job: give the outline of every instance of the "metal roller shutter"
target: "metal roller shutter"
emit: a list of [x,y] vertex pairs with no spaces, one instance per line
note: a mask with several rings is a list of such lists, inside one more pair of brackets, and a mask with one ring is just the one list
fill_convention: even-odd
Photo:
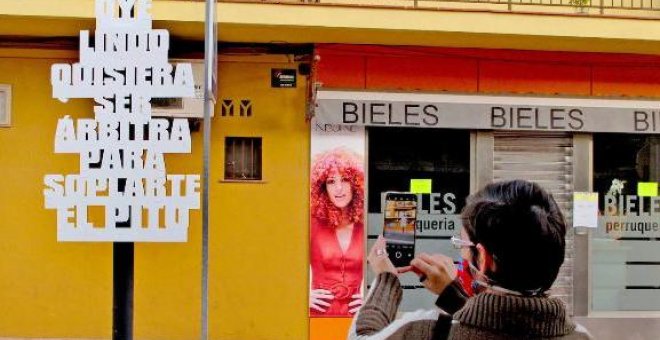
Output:
[[[524,179],[538,183],[551,193],[561,208],[567,220],[567,225],[572,226],[573,165],[573,142],[571,134],[542,132],[494,132],[493,180]],[[572,315],[573,261],[573,232],[567,232],[566,243],[566,259],[552,290],[552,294],[564,299]]]

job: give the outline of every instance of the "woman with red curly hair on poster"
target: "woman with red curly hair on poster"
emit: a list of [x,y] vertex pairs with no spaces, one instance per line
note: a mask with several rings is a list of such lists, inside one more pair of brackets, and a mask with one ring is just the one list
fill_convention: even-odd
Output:
[[361,287],[363,276],[364,238],[364,175],[362,158],[350,150],[343,148],[337,148],[320,154],[313,160],[311,175],[311,230],[310,239],[311,266],[310,315],[315,316],[350,316],[356,312],[362,304]]

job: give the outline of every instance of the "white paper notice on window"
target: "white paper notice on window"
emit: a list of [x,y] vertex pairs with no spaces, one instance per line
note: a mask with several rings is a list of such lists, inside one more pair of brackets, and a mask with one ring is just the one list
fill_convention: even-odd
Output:
[[573,197],[573,226],[577,227],[598,228],[598,192],[574,192]]

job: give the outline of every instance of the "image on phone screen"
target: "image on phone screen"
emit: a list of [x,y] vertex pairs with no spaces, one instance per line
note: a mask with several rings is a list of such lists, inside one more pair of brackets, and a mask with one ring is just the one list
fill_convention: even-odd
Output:
[[417,195],[406,193],[386,193],[384,219],[383,235],[386,240],[387,251],[391,260],[396,267],[403,267],[409,265],[414,256],[415,244],[415,230],[417,206]]

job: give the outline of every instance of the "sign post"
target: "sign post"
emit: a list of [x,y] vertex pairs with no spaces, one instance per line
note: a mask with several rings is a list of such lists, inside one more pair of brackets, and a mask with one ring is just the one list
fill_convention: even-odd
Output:
[[203,166],[202,209],[202,258],[201,289],[202,293],[201,302],[201,340],[208,340],[208,266],[209,252],[208,248],[209,236],[209,172],[210,150],[210,137],[211,133],[210,118],[213,111],[216,99],[217,87],[217,33],[216,4],[215,0],[206,0],[205,31],[205,59],[204,104],[203,133]]
[[[191,153],[190,127],[187,119],[156,119],[151,117],[151,98],[166,98],[194,97],[194,83],[191,63],[168,63],[169,35],[167,30],[152,28],[151,0],[96,0],[96,29],[93,36],[86,30],[80,31],[80,62],[72,64],[54,64],[51,68],[52,96],[63,102],[73,98],[94,99],[93,118],[72,119],[68,114],[58,120],[54,138],[55,152],[80,154],[80,174],[47,174],[44,178],[45,208],[57,210],[57,241],[62,242],[113,242],[113,340],[132,339],[133,323],[133,288],[134,242],[187,242],[190,209],[199,209],[200,176],[196,174],[166,174],[164,153]],[[100,213],[87,215],[91,208]]]
[[112,340],[129,340],[133,339],[133,320],[134,276],[134,243],[130,242],[115,242],[113,245],[113,320],[112,324],[113,330]]

